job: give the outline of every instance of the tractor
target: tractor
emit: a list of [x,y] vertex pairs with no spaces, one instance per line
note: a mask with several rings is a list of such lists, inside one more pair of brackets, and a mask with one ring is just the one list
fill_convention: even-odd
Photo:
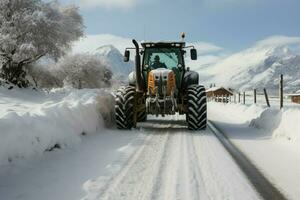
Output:
[[130,50],[135,50],[135,71],[129,74],[129,84],[118,89],[115,99],[115,109],[116,125],[118,129],[130,129],[137,126],[137,122],[143,122],[147,120],[147,115],[162,116],[179,114],[180,115],[186,115],[187,128],[191,130],[202,130],[207,128],[207,105],[206,92],[204,86],[199,85],[199,75],[196,71],[191,71],[190,68],[185,66],[185,59],[186,49],[190,49],[190,54],[191,60],[197,60],[197,51],[194,46],[186,46],[185,41],[173,42],[147,42],[141,43],[141,48],[136,40],[132,39],[134,47],[126,48],[124,56],[124,62],[130,61]]

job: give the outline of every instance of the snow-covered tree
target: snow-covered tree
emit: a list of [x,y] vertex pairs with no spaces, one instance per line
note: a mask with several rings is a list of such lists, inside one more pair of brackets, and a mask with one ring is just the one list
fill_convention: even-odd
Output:
[[72,86],[72,87],[80,89],[85,88],[101,88],[110,86],[111,84],[112,73],[109,66],[97,57],[98,56],[87,54],[77,54],[73,55],[67,56],[61,59],[58,63],[58,68],[63,70],[62,74],[64,77],[64,85]]
[[35,62],[45,56],[56,60],[64,54],[70,48],[71,42],[76,40],[83,35],[83,21],[77,7],[73,6],[62,6],[56,1],[46,3],[41,0],[0,0],[0,57],[1,77],[10,82],[21,87],[27,87],[29,82],[26,77],[26,67],[30,64]]

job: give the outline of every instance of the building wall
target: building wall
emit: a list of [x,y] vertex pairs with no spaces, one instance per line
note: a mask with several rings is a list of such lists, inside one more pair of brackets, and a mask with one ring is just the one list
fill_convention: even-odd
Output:
[[300,95],[298,96],[292,96],[292,102],[297,103],[299,103],[300,105]]

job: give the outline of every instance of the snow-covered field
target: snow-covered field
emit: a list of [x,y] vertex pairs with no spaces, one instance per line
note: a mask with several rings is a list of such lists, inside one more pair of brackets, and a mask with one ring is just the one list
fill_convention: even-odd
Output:
[[298,199],[300,195],[300,190],[298,186],[300,185],[300,135],[299,133],[300,127],[299,123],[300,119],[300,108],[295,107],[291,107],[281,110],[263,107],[255,105],[247,106],[236,104],[229,104],[215,103],[211,102],[209,105],[209,117],[221,130],[225,132],[229,139],[240,148],[268,178],[292,199]]
[[62,148],[81,142],[81,135],[96,133],[98,129],[104,126],[103,116],[106,117],[113,105],[109,96],[106,92],[99,90],[89,90],[59,89],[53,90],[49,92],[30,90],[32,89],[22,90],[15,89],[9,90],[3,87],[0,90],[0,147],[0,166],[8,164],[17,160],[29,158],[40,155],[54,147]]

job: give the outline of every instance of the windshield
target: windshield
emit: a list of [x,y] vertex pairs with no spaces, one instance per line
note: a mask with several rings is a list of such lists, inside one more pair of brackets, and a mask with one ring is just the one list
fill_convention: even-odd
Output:
[[166,68],[170,69],[177,68],[179,64],[182,65],[183,65],[182,60],[182,56],[180,48],[149,48],[145,50],[144,61],[144,66],[147,68],[153,69],[162,68]]

